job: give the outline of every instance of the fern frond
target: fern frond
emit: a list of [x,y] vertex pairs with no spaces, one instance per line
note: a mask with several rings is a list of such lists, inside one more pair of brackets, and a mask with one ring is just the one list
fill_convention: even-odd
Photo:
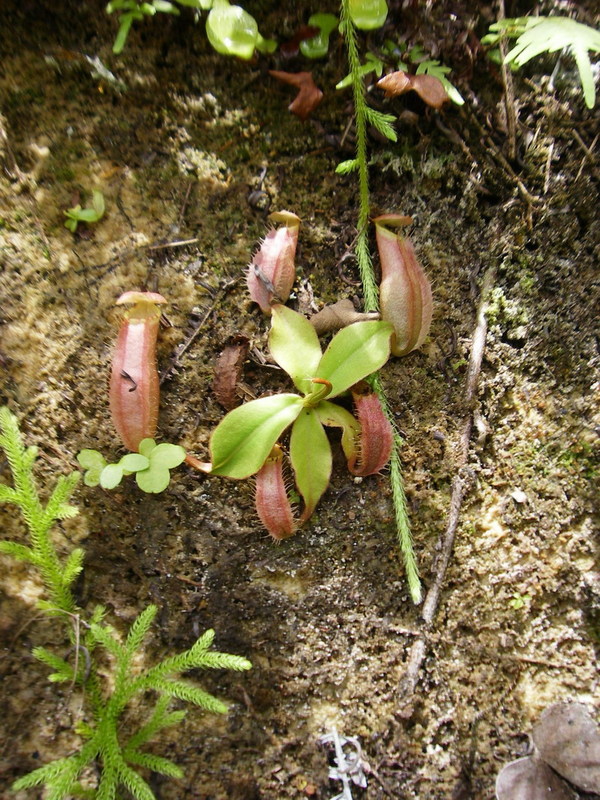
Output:
[[123,646],[118,640],[115,633],[111,627],[105,624],[92,623],[90,626],[90,635],[94,638],[95,643],[100,644],[112,655],[118,660],[125,658],[125,652]]
[[169,696],[173,697],[193,703],[208,711],[216,713],[227,713],[228,709],[227,705],[207,692],[186,682],[180,681],[170,680],[158,677],[150,679],[146,677],[142,682],[143,688],[150,688]]
[[235,655],[208,650],[214,639],[214,631],[209,629],[194,644],[190,649],[174,656],[165,659],[146,672],[146,676],[163,676],[186,671],[197,668],[221,668],[239,671],[250,669],[252,665],[247,659]]
[[380,133],[393,142],[397,142],[397,134],[392,124],[397,120],[393,115],[383,113],[371,108],[372,107],[366,106],[366,116],[367,122],[374,126]]
[[152,624],[158,610],[155,605],[150,605],[144,609],[134,621],[131,626],[125,644],[125,650],[130,657],[139,649]]
[[72,518],[78,514],[78,509],[74,506],[68,504],[67,501],[73,493],[74,489],[80,478],[80,473],[75,471],[66,476],[60,476],[44,510],[44,522],[49,525],[57,519],[61,519]]
[[16,559],[28,562],[37,565],[39,564],[39,558],[29,547],[10,541],[4,540],[0,542],[0,553],[6,554]]
[[49,677],[50,682],[65,682],[73,679],[74,672],[72,666],[63,659],[42,647],[37,647],[32,650],[32,655],[37,659],[55,671]]
[[118,779],[133,796],[138,800],[156,800],[154,795],[150,787],[140,775],[123,762],[118,765]]
[[148,753],[143,753],[136,750],[132,751],[128,751],[126,755],[126,759],[130,764],[134,764],[173,778],[182,778],[184,774],[182,769],[169,759],[156,755]]
[[18,791],[49,783],[56,779],[74,760],[73,756],[66,758],[58,759],[38,768],[16,780],[12,785],[13,791]]
[[175,711],[168,713],[167,711],[172,699],[168,696],[160,696],[150,718],[128,741],[124,748],[125,759],[128,760],[127,754],[136,750],[151,739],[161,729],[175,725],[182,721],[186,715],[186,711],[182,710]]
[[568,50],[573,54],[578,69],[586,106],[592,109],[595,103],[595,89],[593,72],[588,52],[600,52],[600,31],[578,22],[568,17],[555,16],[535,17],[502,20],[490,26],[491,34],[481,41],[491,44],[496,42],[502,34],[512,37],[518,37],[515,46],[506,54],[505,63],[513,62],[520,67],[536,56],[561,50]]
[[3,484],[0,484],[0,502],[8,503],[17,504],[17,493],[14,489]]
[[77,548],[70,553],[64,565],[62,576],[63,585],[67,588],[72,584],[81,572],[83,567],[84,553],[83,549]]

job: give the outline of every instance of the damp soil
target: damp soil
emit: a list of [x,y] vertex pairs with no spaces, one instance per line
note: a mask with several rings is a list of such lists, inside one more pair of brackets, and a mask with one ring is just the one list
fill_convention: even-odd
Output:
[[[192,708],[180,726],[164,733],[151,747],[185,768],[181,781],[147,776],[157,798],[241,799],[332,798],[342,786],[328,779],[328,756],[317,740],[333,728],[360,739],[369,769],[367,788],[353,787],[353,798],[491,798],[500,766],[526,753],[531,728],[545,706],[560,700],[578,700],[597,713],[600,694],[596,661],[600,613],[597,486],[599,441],[598,265],[598,110],[587,111],[567,58],[549,86],[552,59],[514,76],[518,123],[513,156],[500,75],[475,44],[488,25],[485,8],[440,4],[391,4],[397,32],[450,64],[467,103],[434,114],[412,97],[387,102],[373,89],[370,102],[398,116],[396,145],[370,136],[373,211],[412,214],[411,238],[434,286],[434,317],[429,339],[419,351],[387,364],[381,375],[403,439],[402,464],[414,542],[425,589],[432,583],[434,559],[448,522],[452,483],[460,468],[466,487],[456,539],[414,693],[406,698],[403,680],[412,643],[424,631],[419,609],[410,601],[396,539],[388,475],[353,480],[337,456],[330,487],[311,521],[291,539],[276,545],[255,518],[251,481],[234,482],[179,468],[165,493],[143,496],[131,481],[112,493],[79,485],[73,497],[81,513],[55,529],[59,551],[85,547],[85,568],[76,599],[86,611],[103,603],[115,628],[123,631],[149,602],[161,609],[146,649],[147,662],[188,647],[207,627],[216,629],[215,647],[250,658],[252,671],[192,674],[194,681],[231,703],[229,715],[217,718]],[[107,407],[107,375],[120,314],[114,302],[125,289],[159,290],[168,300],[159,343],[159,368],[169,372],[162,386],[159,435],[206,459],[209,435],[224,414],[211,388],[215,360],[231,336],[243,334],[252,346],[241,377],[246,398],[287,386],[282,375],[263,363],[269,322],[247,298],[243,272],[273,210],[290,209],[302,218],[294,308],[362,296],[351,248],[356,234],[357,195],[354,177],[335,175],[335,165],[352,154],[352,112],[348,95],[333,88],[346,71],[341,43],[318,63],[272,56],[247,64],[215,55],[187,8],[180,17],[159,16],[133,29],[122,56],[111,54],[116,20],[105,16],[102,3],[4,2],[1,16],[0,335],[0,400],[17,414],[27,443],[40,447],[37,477],[43,495],[87,446],[116,461],[122,453]],[[35,608],[42,589],[34,571],[1,557],[0,796],[42,798],[40,791],[9,792],[15,778],[78,747],[74,727],[86,716],[79,694],[47,681],[47,670],[30,655],[34,645],[67,651],[64,629]],[[464,425],[467,370],[483,275],[491,281],[486,342],[467,465],[461,465],[457,448]],[[305,124],[286,111],[293,93],[268,75],[268,69],[311,70],[326,97]],[[312,6],[247,3],[268,35],[291,37]],[[71,234],[64,226],[64,210],[89,199],[94,188],[104,192],[107,212],[99,223]],[[3,538],[24,541],[25,529],[9,507],[1,507]],[[370,33],[366,44],[376,51],[382,38]],[[197,332],[178,360],[175,350]],[[113,73],[100,75],[88,56]]]

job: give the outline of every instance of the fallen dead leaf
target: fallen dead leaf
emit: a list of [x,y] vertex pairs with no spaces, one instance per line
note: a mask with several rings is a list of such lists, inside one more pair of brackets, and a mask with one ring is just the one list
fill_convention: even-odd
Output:
[[444,103],[450,99],[440,80],[434,76],[425,74],[415,75],[400,71],[396,71],[385,76],[377,82],[377,86],[385,91],[386,97],[395,97],[413,90],[422,98],[425,103],[434,108],[439,109]]
[[232,409],[240,403],[236,391],[238,383],[249,346],[249,340],[244,335],[236,335],[230,339],[218,357],[215,366],[212,388],[218,402],[228,411]]
[[287,83],[298,88],[299,92],[295,99],[287,108],[304,122],[319,104],[323,97],[323,93],[315,84],[311,72],[306,71],[295,73],[290,73],[282,71],[270,70],[269,74],[282,82]]

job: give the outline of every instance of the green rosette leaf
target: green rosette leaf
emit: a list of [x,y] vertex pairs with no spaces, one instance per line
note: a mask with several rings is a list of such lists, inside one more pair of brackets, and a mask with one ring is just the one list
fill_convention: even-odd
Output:
[[272,448],[282,433],[300,415],[303,399],[295,394],[281,394],[255,400],[236,408],[224,417],[213,433],[210,442],[211,459],[213,466],[211,474],[219,475],[242,479],[254,474],[262,467]]
[[389,323],[380,321],[357,322],[344,328],[335,335],[324,354],[316,370],[317,376],[330,382],[332,387],[329,397],[334,398],[362,379],[381,368],[389,358],[390,350],[390,339],[393,329]]
[[272,308],[272,326],[269,337],[269,349],[274,359],[288,374],[292,379],[296,387],[304,394],[310,393],[311,388],[310,379],[318,375],[316,371],[322,356],[319,340],[314,328],[304,316],[281,304],[274,304]]
[[329,484],[332,466],[332,455],[329,441],[317,414],[314,409],[304,408],[293,424],[290,441],[290,459],[294,470],[297,487],[304,500],[305,506],[302,516],[302,521],[308,519],[312,514],[319,500]]

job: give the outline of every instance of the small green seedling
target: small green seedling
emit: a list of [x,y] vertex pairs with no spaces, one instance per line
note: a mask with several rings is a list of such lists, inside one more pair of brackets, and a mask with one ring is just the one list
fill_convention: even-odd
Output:
[[522,594],[519,592],[514,592],[511,597],[508,603],[514,610],[519,610],[530,604],[531,599],[531,595],[527,594]]
[[307,58],[316,59],[326,57],[329,46],[329,38],[332,32],[337,28],[339,21],[335,15],[327,13],[316,13],[311,16],[308,21],[308,26],[319,28],[319,33],[310,39],[304,40],[299,45],[301,53]]
[[75,233],[80,222],[89,223],[87,224],[98,222],[103,216],[105,212],[105,203],[103,193],[98,190],[94,190],[92,196],[92,208],[83,208],[78,204],[72,208],[64,212],[67,219],[64,224],[72,233]]
[[84,484],[91,487],[99,485],[103,488],[109,490],[116,488],[124,477],[135,473],[137,486],[146,493],[160,493],[166,489],[170,481],[170,470],[178,466],[184,461],[186,454],[184,447],[167,443],[156,444],[155,439],[147,438],[140,443],[139,452],[126,454],[115,464],[109,464],[97,450],[85,449],[78,454],[77,459],[84,471]]
[[504,60],[506,64],[513,64],[519,68],[533,58],[542,54],[565,50],[571,53],[575,60],[578,69],[586,106],[593,109],[595,102],[595,88],[594,75],[588,52],[600,52],[600,31],[594,29],[567,17],[553,16],[544,17],[540,16],[501,20],[491,25],[489,34],[481,39],[482,44],[495,46],[503,37],[517,38],[515,46],[508,52]]
[[[199,10],[209,11],[206,26],[207,37],[215,50],[220,53],[246,59],[252,58],[255,51],[270,53],[276,49],[278,43],[263,38],[258,31],[256,20],[240,6],[230,4],[228,0],[177,0],[177,4]],[[145,16],[153,16],[158,12],[180,15],[176,3],[165,0],[151,0],[151,2],[138,2],[138,0],[111,0],[106,7],[107,13],[120,12],[119,27],[112,51],[118,55],[123,49],[133,22],[142,20]]]

